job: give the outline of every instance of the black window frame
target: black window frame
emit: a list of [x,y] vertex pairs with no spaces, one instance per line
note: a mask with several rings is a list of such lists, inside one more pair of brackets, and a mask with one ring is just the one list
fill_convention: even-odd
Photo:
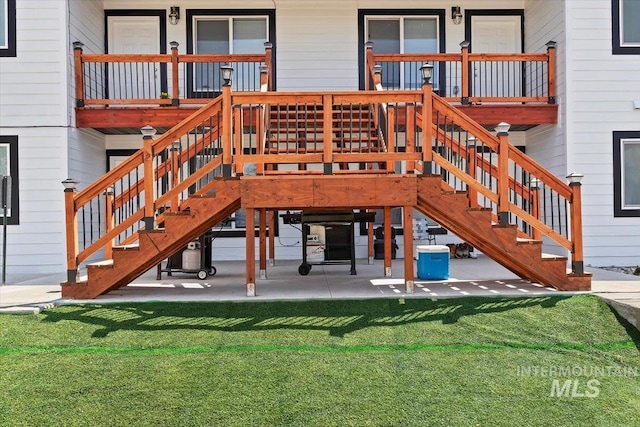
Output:
[[0,57],[17,57],[16,26],[16,0],[0,0],[1,1],[6,1],[6,16],[5,16],[7,28],[7,47],[0,47]]
[[623,167],[622,160],[622,150],[623,140],[631,139],[636,140],[640,143],[640,130],[636,131],[613,131],[613,154],[614,202],[614,217],[640,217],[640,207],[636,208],[624,208],[622,191],[623,187],[622,182],[622,171]]
[[[405,17],[418,16],[435,16],[438,20],[438,53],[446,53],[446,9],[358,9],[358,65],[359,89],[364,91],[365,85],[365,41],[366,43],[365,24],[366,18],[372,16],[401,16]],[[442,66],[439,75],[438,87],[440,92],[445,93],[446,87],[446,68]]]
[[[11,216],[7,218],[7,225],[19,225],[20,221],[19,186],[18,148],[18,135],[0,135],[0,146],[5,144],[9,146],[9,162],[11,181]],[[4,218],[0,209],[0,224],[4,224]]]
[[[247,17],[256,16],[267,16],[268,34],[268,40],[272,45],[272,50],[271,54],[272,60],[272,64],[276,64],[276,9],[186,9],[186,28],[187,54],[194,54],[193,18],[200,16],[218,16],[222,17],[239,16]],[[199,97],[193,89],[193,83],[194,75],[192,67],[187,67],[187,73],[186,80],[188,98],[195,98]],[[275,66],[272,66],[271,72],[272,76],[271,80],[274,86],[272,90],[276,90],[276,75],[277,71]],[[204,92],[208,97],[212,98],[218,96],[219,92],[214,91],[208,93]]]
[[621,33],[620,35],[621,24],[620,20],[621,4],[621,0],[612,0],[611,6],[612,20],[612,53],[615,55],[636,55],[640,54],[640,46],[622,46]]

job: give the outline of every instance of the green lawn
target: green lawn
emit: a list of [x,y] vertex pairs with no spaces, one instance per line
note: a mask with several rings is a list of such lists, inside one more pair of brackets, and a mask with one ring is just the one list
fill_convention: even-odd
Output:
[[[640,368],[640,334],[612,312],[603,302],[593,296],[550,297],[518,299],[476,298],[441,300],[416,299],[398,300],[207,303],[160,303],[64,306],[33,316],[0,315],[0,425],[130,426],[195,425],[238,426],[521,426],[640,425]],[[523,374],[523,369],[571,369],[574,373],[553,373]],[[554,381],[560,385],[572,381],[560,397],[550,395]],[[595,369],[610,369],[607,373],[590,372]]]

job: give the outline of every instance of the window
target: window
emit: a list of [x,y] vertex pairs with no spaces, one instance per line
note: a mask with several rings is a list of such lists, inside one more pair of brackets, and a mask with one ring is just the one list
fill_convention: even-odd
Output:
[[0,0],[0,57],[16,57],[16,5],[15,0]]
[[[265,53],[264,43],[268,41],[274,42],[275,33],[273,29],[274,13],[265,11],[239,11],[223,15],[219,15],[212,11],[188,11],[188,51],[195,54],[230,54]],[[224,63],[195,63],[188,71],[189,87],[193,97],[212,97],[219,95],[223,83],[221,78],[220,67]],[[260,63],[254,62],[233,63],[234,71],[231,88],[235,91],[249,91],[259,89],[259,69]]]
[[640,170],[640,131],[620,131],[613,133],[614,185],[614,217],[621,217],[640,216],[640,173],[637,172]]
[[[19,224],[19,189],[18,184],[19,180],[18,169],[18,156],[17,152],[18,146],[18,136],[0,136],[0,176],[11,176],[11,184],[8,189],[7,198],[7,225],[15,225]],[[0,205],[0,225],[4,220],[4,211]]]
[[[437,17],[431,17],[373,17],[366,20],[366,27],[367,40],[374,42],[374,53],[438,53],[438,24]],[[403,64],[386,62],[382,64],[382,86],[388,89],[419,89],[422,84],[419,70],[422,64],[418,62],[404,63]],[[434,64],[434,90],[437,90],[438,74],[438,64]]]
[[[373,53],[438,53],[445,52],[445,9],[360,9],[358,13],[360,88],[364,90],[365,68],[365,57],[364,46],[365,42],[370,41],[374,42]],[[422,63],[414,62],[397,63],[381,63],[382,69],[382,85],[388,89],[419,89],[422,85],[420,70]],[[446,78],[444,68],[440,69],[441,64],[435,63],[432,81],[434,90],[442,89]]]
[[612,0],[612,42],[613,54],[640,54],[640,27],[637,22],[640,22],[640,1],[636,0]]

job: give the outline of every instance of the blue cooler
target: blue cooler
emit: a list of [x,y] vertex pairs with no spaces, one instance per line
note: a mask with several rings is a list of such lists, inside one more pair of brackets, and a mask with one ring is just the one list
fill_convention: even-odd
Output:
[[416,248],[418,260],[417,261],[417,275],[419,279],[426,280],[445,280],[449,278],[449,264],[450,252],[447,246],[432,245],[418,246]]

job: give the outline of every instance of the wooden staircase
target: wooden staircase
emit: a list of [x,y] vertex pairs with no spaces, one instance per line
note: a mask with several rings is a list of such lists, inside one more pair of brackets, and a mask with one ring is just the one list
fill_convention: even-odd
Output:
[[[67,214],[68,280],[62,287],[63,298],[89,299],[127,284],[179,250],[240,208],[276,210],[301,209],[363,209],[400,207],[419,210],[520,277],[563,290],[588,290],[591,276],[582,272],[582,252],[579,187],[570,187],[509,144],[507,136],[495,136],[442,99],[428,92],[310,94],[242,93],[232,96],[226,86],[224,94],[155,140],[149,137],[143,141],[144,148],[81,193],[64,193]],[[90,218],[94,208],[106,207],[106,229],[79,251],[77,226],[88,209]],[[567,257],[542,255],[542,234],[572,253],[573,272],[567,272]],[[540,198],[553,197],[555,213],[571,219],[564,223],[546,223]],[[104,246],[106,261],[87,264],[87,278],[77,280],[78,266]],[[239,177],[240,165],[258,163],[257,176]],[[135,183],[114,195],[113,188],[124,181]],[[251,259],[253,236],[253,229],[247,239],[247,254]],[[403,162],[407,173],[395,174],[397,162]],[[297,164],[299,168],[277,171],[278,165]],[[137,227],[139,231],[122,240],[125,230]],[[247,261],[247,288],[254,276]],[[113,209],[120,209],[124,218],[115,222]],[[158,216],[157,206],[170,208]],[[509,215],[516,217],[516,224],[508,224]],[[353,175],[337,176],[345,170]],[[404,280],[413,282],[413,273]],[[202,166],[192,168],[197,159]],[[478,141],[469,145],[471,136]],[[351,164],[361,165],[349,171]]]
[[102,294],[126,285],[139,276],[181,249],[240,208],[239,180],[235,179],[219,180],[215,187],[215,195],[192,196],[188,210],[171,213],[164,213],[164,227],[148,231],[144,230],[139,231],[139,243],[135,245],[114,246],[112,259],[87,265],[87,279],[74,283],[62,283],[62,294],[64,298],[92,299]]
[[441,176],[427,177],[418,180],[418,195],[416,209],[455,233],[461,238],[521,278],[563,290],[590,290],[590,275],[577,276],[567,272],[567,257],[542,254],[542,241],[519,238],[515,225],[499,225],[494,223],[491,211],[483,208],[470,208],[468,194],[463,192],[443,191],[441,187]]

